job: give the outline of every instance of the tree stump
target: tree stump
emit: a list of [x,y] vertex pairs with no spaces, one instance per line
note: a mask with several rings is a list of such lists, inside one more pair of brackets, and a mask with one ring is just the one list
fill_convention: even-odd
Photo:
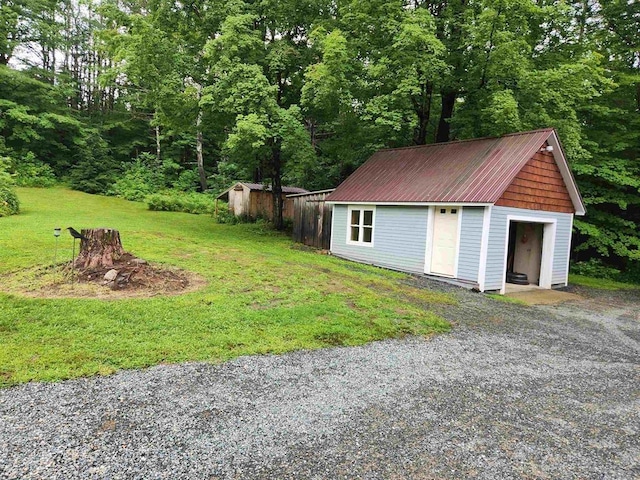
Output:
[[118,260],[125,252],[122,246],[118,230],[106,228],[99,228],[95,229],[82,229],[81,233],[85,238],[81,239],[79,254],[75,261],[75,266],[80,269],[95,268],[108,268],[113,266],[114,262]]

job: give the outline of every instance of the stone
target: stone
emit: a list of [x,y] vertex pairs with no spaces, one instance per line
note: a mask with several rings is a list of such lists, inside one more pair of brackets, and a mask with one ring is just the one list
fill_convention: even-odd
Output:
[[118,274],[118,271],[114,269],[110,269],[104,276],[104,279],[108,281],[113,281],[117,278]]

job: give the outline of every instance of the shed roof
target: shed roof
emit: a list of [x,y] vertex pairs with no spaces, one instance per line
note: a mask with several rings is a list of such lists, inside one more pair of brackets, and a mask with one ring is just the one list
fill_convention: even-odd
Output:
[[[266,185],[257,183],[241,182],[237,182],[229,188],[220,194],[219,194],[217,198],[221,198],[226,195],[227,195],[230,190],[234,188],[238,185],[242,185],[248,188],[252,191],[267,191],[271,193],[272,189],[271,185]],[[282,186],[282,193],[287,194],[306,193],[309,191],[303,188],[288,186]]]
[[554,129],[548,128],[534,131],[516,133],[494,138],[485,138],[402,148],[381,150],[375,153],[360,167],[330,194],[326,201],[334,203],[364,202],[377,203],[478,203],[493,204],[498,200],[530,158],[547,142],[554,147],[553,153],[578,215],[584,213],[583,203]]

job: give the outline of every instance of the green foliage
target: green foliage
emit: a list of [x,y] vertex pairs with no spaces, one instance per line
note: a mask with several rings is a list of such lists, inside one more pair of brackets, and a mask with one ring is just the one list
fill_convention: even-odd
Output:
[[69,178],[69,185],[74,189],[88,193],[97,194],[105,194],[113,183],[116,177],[118,170],[118,166],[108,154],[108,145],[96,130],[87,133],[87,136],[81,140],[81,147],[73,158],[74,162]]
[[218,210],[216,215],[215,213],[215,218],[216,222],[220,224],[235,225],[239,223],[252,223],[248,221],[244,221],[242,217],[234,215],[232,211],[228,207],[227,203],[218,202]]
[[145,197],[145,202],[147,203],[149,210],[158,211],[162,211],[181,212],[195,214],[213,214],[215,209],[215,204],[210,195],[193,192],[186,193],[181,191],[169,190],[158,193],[153,193]]
[[14,182],[12,176],[8,173],[9,165],[9,158],[0,156],[0,217],[18,214],[20,209],[19,201],[16,193],[14,189]]
[[[425,307],[454,301],[447,295],[408,285],[408,276],[294,248],[288,237],[270,230],[262,234],[260,225],[218,225],[209,216],[147,211],[145,205],[111,197],[99,197],[58,188],[54,189],[18,189],[28,215],[20,215],[0,227],[0,289],[13,293],[0,293],[0,385],[5,386],[32,381],[53,381],[166,363],[193,361],[219,362],[244,355],[280,353],[300,349],[315,349],[335,345],[358,345],[372,341],[408,335],[431,335],[449,330],[449,324]],[[196,273],[206,282],[196,291],[181,295],[107,301],[93,298],[29,298],[22,294],[43,295],[42,286],[23,281],[29,277],[9,273],[39,265],[53,256],[54,240],[52,234],[42,235],[43,225],[110,226],[119,230],[125,249],[152,263],[170,265]],[[59,254],[71,254],[72,238],[67,235],[60,237]]]
[[586,261],[573,263],[571,266],[571,273],[578,275],[603,279],[616,280],[619,276],[620,270],[604,265],[601,259],[593,258]]
[[143,201],[147,195],[166,188],[165,177],[162,166],[158,164],[156,157],[148,153],[141,153],[133,162],[126,166],[124,172],[114,183],[109,193],[133,201]]
[[15,179],[17,186],[30,187],[50,187],[56,184],[56,177],[51,167],[47,164],[37,159],[32,152],[28,152],[24,157],[13,162],[14,166]]

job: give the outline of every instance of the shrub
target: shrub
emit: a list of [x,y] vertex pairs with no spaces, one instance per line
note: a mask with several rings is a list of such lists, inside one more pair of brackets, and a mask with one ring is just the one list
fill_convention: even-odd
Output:
[[0,217],[12,215],[19,213],[19,200],[13,188],[14,183],[12,177],[8,174],[9,159],[5,157],[0,157]]
[[620,274],[620,270],[614,268],[606,265],[599,259],[595,258],[592,258],[587,261],[579,262],[572,264],[571,273],[590,277],[613,280],[618,278]]
[[199,182],[199,177],[197,172],[193,170],[185,170],[179,174],[178,179],[173,183],[172,187],[177,190],[187,192],[195,192],[198,186]]
[[148,195],[145,199],[148,206],[149,210],[160,211],[167,211],[182,212],[196,214],[213,214],[215,207],[213,199],[209,196],[205,194],[191,192],[187,193],[173,190],[168,190],[163,192]]
[[216,222],[220,224],[225,224],[234,225],[243,222],[243,219],[233,214],[229,209],[227,204],[219,202],[218,205],[218,211],[215,217]]
[[35,154],[28,152],[24,157],[14,162],[15,181],[18,186],[29,187],[52,187],[56,182],[56,178],[52,168],[47,164],[36,158]]
[[143,201],[147,195],[165,188],[164,176],[162,170],[155,165],[157,162],[155,156],[148,153],[143,153],[136,158],[134,162],[126,166],[125,170],[122,176],[116,180],[109,193],[133,201]]
[[75,164],[71,169],[68,179],[70,188],[92,194],[103,194],[107,192],[109,188],[113,183],[119,167],[116,161],[110,156],[107,142],[95,131],[90,131],[78,146],[78,152],[74,155],[73,160]]

